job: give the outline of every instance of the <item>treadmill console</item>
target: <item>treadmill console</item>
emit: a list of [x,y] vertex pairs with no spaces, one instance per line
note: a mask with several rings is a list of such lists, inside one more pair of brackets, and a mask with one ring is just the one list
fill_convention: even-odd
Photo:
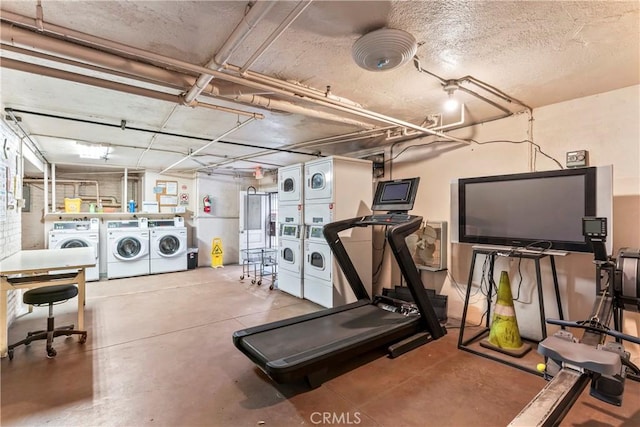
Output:
[[413,208],[417,192],[419,181],[419,177],[386,181],[379,182],[373,199],[372,208],[373,211],[387,211],[391,213],[406,213]]

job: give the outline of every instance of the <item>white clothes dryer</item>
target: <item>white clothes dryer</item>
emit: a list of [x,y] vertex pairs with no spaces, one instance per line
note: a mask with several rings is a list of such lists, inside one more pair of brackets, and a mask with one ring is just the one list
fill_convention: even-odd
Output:
[[107,221],[107,274],[108,278],[118,278],[145,275],[149,274],[149,237],[148,222],[146,218],[140,218],[136,220]]
[[187,270],[188,262],[186,254],[187,252],[187,230],[184,224],[184,217],[178,217],[168,220],[159,220],[149,221],[150,235],[150,274],[181,271]]
[[89,247],[94,249],[94,252],[96,265],[85,269],[85,281],[94,281],[99,280],[99,266],[100,262],[99,251],[99,218],[91,218],[90,220],[74,221],[62,221],[53,223],[53,228],[49,231],[48,249],[62,249],[82,247]]

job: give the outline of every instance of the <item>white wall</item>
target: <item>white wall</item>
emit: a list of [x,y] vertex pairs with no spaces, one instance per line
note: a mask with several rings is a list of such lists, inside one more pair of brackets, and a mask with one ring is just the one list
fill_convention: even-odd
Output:
[[[21,210],[16,201],[22,197],[21,179],[22,169],[22,160],[20,139],[14,134],[3,120],[0,124],[0,132],[2,140],[6,142],[7,152],[0,159],[0,165],[3,166],[2,173],[8,167],[10,171],[11,182],[7,183],[5,174],[1,177],[5,181],[0,189],[2,193],[0,200],[2,204],[0,216],[0,259],[3,259],[21,250]],[[10,291],[8,295],[7,312],[8,325],[12,322],[20,305],[20,295],[18,291]]]
[[[163,175],[153,172],[146,172],[144,175],[143,196],[141,201],[156,201],[156,195],[153,191],[157,181],[176,181],[178,185],[178,202],[180,206],[184,206],[186,210],[194,211],[197,204],[197,200],[195,180],[194,178],[175,175]],[[160,213],[170,213],[172,212],[170,207],[160,207]],[[181,196],[187,199],[186,202],[180,199]]]
[[[478,141],[503,140],[520,141],[532,138],[549,155],[564,165],[566,152],[579,149],[589,150],[590,166],[613,164],[614,179],[613,256],[620,247],[640,248],[640,136],[640,85],[535,109],[531,129],[527,113],[455,132],[455,136],[474,139]],[[451,180],[457,178],[531,171],[530,164],[535,166],[533,170],[547,170],[559,168],[554,162],[538,153],[533,158],[530,144],[493,143],[484,145],[472,144],[467,146],[445,143],[409,149],[392,162],[393,178],[420,176],[421,180],[416,206],[413,212],[434,221],[451,219],[449,190]],[[589,316],[595,297],[595,271],[591,254],[571,254],[566,257],[556,258],[565,318],[580,320]],[[472,252],[469,245],[453,244],[450,249],[448,274],[423,272],[423,282],[449,296],[449,314],[454,317],[461,317]],[[515,306],[522,335],[531,338],[540,338],[539,315],[533,263],[523,261],[522,302]],[[517,260],[499,259],[495,269],[497,282],[501,269],[509,271],[513,290],[518,284]],[[484,310],[484,297],[478,294],[473,298],[468,321],[478,322]],[[542,260],[542,271],[545,295],[552,295],[550,267],[547,260]],[[637,336],[640,323],[638,316],[626,315],[625,331]],[[420,145],[433,140],[432,137],[393,147],[393,155],[397,155],[408,145]],[[552,298],[547,296],[545,306],[547,318],[557,316]],[[480,281],[481,265],[476,267],[474,285]],[[391,282],[391,272],[387,269],[385,277]]]
[[[192,246],[198,248],[198,266],[211,266],[211,259],[212,239],[217,238],[222,238],[223,254],[223,264],[237,264],[239,257],[239,193],[251,185],[256,186],[255,180],[225,176],[200,174],[196,180],[197,191],[195,192],[197,200],[194,213],[194,225]],[[203,199],[205,195],[209,196],[212,204],[210,213],[204,213],[203,208]]]

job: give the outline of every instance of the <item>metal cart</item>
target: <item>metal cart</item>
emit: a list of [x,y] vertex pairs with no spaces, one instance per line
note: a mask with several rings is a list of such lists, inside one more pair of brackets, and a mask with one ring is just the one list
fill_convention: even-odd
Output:
[[240,280],[244,280],[245,277],[251,277],[251,271],[253,271],[253,278],[250,283],[254,284],[261,285],[264,277],[270,280],[270,289],[274,289],[277,275],[277,248],[253,248],[251,249],[245,249],[241,250],[243,257],[243,271]]

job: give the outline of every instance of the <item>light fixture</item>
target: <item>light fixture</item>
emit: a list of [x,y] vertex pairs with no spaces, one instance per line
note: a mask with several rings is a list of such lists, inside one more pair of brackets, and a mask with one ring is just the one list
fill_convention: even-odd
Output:
[[445,102],[444,107],[446,111],[453,111],[457,109],[459,105],[458,100],[454,97],[454,93],[459,87],[457,81],[453,80],[449,80],[443,85],[443,90],[448,93],[448,98]]
[[414,37],[410,34],[402,30],[396,29],[382,28],[366,34],[359,38],[354,44],[352,50],[352,56],[357,65],[369,71],[387,71],[398,67],[404,64],[413,58],[417,50],[417,43]]
[[107,159],[111,147],[101,145],[87,144],[76,142],[76,145],[78,149],[78,154],[80,158],[87,159]]

